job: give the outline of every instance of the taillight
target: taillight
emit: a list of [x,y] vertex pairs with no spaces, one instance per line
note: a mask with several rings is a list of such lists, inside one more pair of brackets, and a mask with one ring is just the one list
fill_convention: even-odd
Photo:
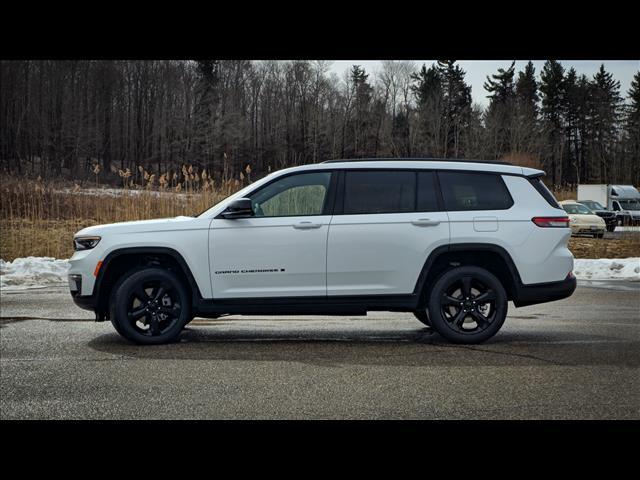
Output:
[[531,219],[537,226],[545,228],[565,228],[569,227],[569,217],[535,217]]

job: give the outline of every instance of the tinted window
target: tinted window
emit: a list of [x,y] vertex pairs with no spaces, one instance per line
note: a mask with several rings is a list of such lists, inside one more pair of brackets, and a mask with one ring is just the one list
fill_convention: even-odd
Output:
[[438,174],[443,195],[446,209],[452,211],[477,210],[498,210],[511,208],[513,202],[505,185],[500,175],[494,174],[477,173],[439,172]]
[[438,211],[439,210],[437,202],[435,182],[435,175],[431,172],[418,172],[418,180],[417,211],[422,212]]
[[346,171],[345,176],[344,209],[344,214],[396,213],[414,211],[415,205],[415,198],[416,176],[414,172],[390,171]]
[[557,201],[552,193],[544,183],[540,177],[536,177],[528,179],[533,186],[553,208],[561,208]]
[[270,184],[250,195],[254,212],[256,217],[301,216],[322,214],[331,176],[331,172],[317,172],[287,176]]

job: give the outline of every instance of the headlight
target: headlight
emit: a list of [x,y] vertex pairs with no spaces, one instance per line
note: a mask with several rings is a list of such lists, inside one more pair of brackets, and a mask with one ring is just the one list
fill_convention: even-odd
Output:
[[97,245],[102,238],[98,236],[83,236],[79,237],[74,237],[74,250],[77,251],[91,249]]

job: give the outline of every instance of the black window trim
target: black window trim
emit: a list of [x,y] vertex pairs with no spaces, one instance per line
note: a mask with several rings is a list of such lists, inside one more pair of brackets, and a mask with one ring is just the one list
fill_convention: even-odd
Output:
[[[509,190],[502,177],[503,173],[495,172],[478,171],[472,170],[443,169],[441,170],[437,170],[438,184],[439,189],[445,211],[450,212],[462,212],[495,211],[505,211],[510,209],[516,204]],[[506,208],[482,209],[471,209],[467,208],[455,209],[447,209],[444,200],[444,195],[442,192],[440,176],[439,172],[448,173],[462,173],[466,174],[470,173],[484,175],[490,175],[497,176],[505,191],[510,201],[510,205]]]

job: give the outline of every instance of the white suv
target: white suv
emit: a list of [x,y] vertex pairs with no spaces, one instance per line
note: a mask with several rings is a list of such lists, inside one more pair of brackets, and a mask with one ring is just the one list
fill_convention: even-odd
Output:
[[111,224],[86,228],[74,235],[76,251],[70,261],[69,284],[76,305],[95,311],[98,322],[109,318],[118,332],[129,340],[147,345],[175,341],[183,327],[195,316],[215,318],[227,314],[294,314],[363,315],[373,310],[410,312],[451,342],[474,343],[485,341],[499,330],[505,319],[509,299],[518,307],[569,297],[576,288],[572,255],[566,246],[571,234],[568,217],[542,182],[542,171],[505,164],[414,159],[400,160],[376,160],[329,161],[275,172],[232,195],[198,216]]

